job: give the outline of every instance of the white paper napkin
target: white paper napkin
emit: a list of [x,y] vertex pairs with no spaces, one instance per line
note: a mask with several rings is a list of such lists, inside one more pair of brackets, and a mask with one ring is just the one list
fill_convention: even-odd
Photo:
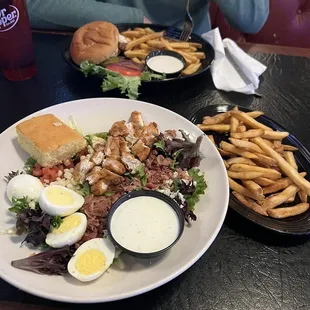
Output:
[[216,88],[225,91],[233,91],[248,94],[256,94],[256,90],[259,86],[259,76],[265,71],[267,67],[245,53],[242,49],[238,47],[236,43],[230,39],[226,38],[223,41],[218,28],[216,28],[202,35],[202,37],[212,45],[215,51],[215,58],[213,63],[211,66],[211,74]]

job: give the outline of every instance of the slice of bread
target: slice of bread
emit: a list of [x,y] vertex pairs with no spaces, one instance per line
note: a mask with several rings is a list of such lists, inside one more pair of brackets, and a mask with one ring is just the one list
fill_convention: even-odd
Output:
[[18,137],[18,142],[23,149],[27,152],[43,167],[51,167],[61,163],[65,160],[73,156],[87,146],[87,143],[83,136],[72,129],[51,113],[45,115],[41,115],[25,121],[17,125],[16,130]]

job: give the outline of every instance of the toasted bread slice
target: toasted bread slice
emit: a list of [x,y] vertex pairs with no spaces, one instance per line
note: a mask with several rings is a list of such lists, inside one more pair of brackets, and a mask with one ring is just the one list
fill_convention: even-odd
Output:
[[17,125],[16,130],[18,137],[18,142],[23,149],[27,152],[43,167],[51,167],[56,165],[73,156],[87,146],[87,143],[83,136],[72,129],[51,113],[45,115],[41,115],[25,121]]

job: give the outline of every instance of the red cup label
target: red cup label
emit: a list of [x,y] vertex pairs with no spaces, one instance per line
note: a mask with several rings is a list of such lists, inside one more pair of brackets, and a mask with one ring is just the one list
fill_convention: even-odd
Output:
[[13,5],[9,5],[8,8],[0,8],[0,32],[4,32],[9,30],[13,28],[17,23],[19,19],[19,13],[18,9],[14,6]]

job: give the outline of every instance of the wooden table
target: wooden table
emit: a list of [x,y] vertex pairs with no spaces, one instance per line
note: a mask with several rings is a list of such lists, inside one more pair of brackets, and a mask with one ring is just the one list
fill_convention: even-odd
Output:
[[[230,210],[221,231],[213,244],[198,262],[182,275],[164,286],[146,294],[130,299],[103,305],[71,305],[44,300],[20,291],[0,280],[0,309],[84,309],[85,307],[93,309],[113,309],[118,306],[139,309],[213,309],[217,310],[234,309],[242,310],[255,309],[310,309],[310,244],[307,239],[282,237],[254,226]],[[207,105],[213,104],[230,103],[261,110],[295,134],[310,149],[310,143],[310,73],[310,59],[301,56],[310,56],[310,50],[274,47],[259,45],[240,44],[258,60],[267,65],[268,69],[264,74],[259,92],[262,94],[262,98],[234,93],[227,93],[216,90],[208,73],[181,83],[168,83],[164,85],[150,85],[142,87],[140,99],[163,106],[189,118]],[[72,70],[62,59],[61,53],[68,45],[71,39],[64,35],[41,34],[35,33],[34,38],[36,52],[38,75],[34,79],[19,83],[11,83],[0,77],[0,93],[1,99],[0,132],[21,118],[37,110],[59,103],[75,99],[104,96],[120,96],[117,91],[105,94],[101,93],[98,80],[86,79],[80,74]]]

